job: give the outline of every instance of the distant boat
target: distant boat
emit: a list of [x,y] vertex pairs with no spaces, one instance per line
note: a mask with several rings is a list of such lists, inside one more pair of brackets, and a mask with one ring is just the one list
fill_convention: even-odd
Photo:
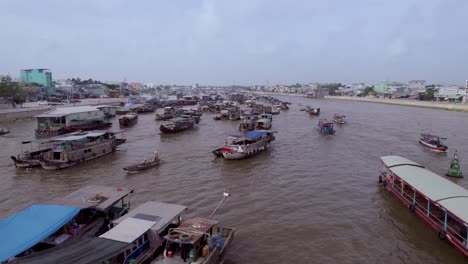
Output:
[[272,141],[275,139],[274,135],[275,131],[261,130],[257,130],[255,131],[250,131],[240,136],[232,136],[228,139],[231,141],[221,148],[214,151],[213,152],[214,155],[219,156],[221,150],[222,152],[222,156],[226,159],[241,159],[249,157],[267,149]]
[[160,132],[164,134],[175,133],[191,129],[195,128],[194,127],[196,122],[194,118],[190,117],[188,118],[182,117],[177,118],[173,119],[167,123],[160,126]]
[[155,156],[154,159],[150,161],[145,160],[143,163],[127,166],[123,168],[125,171],[132,172],[141,171],[146,170],[157,166],[161,163],[160,162],[157,151],[154,152]]
[[321,118],[319,121],[318,125],[318,129],[320,133],[327,135],[331,135],[335,134],[334,126],[332,122],[330,122],[326,119],[325,118]]
[[0,135],[4,135],[9,133],[11,132],[7,129],[3,129],[3,127],[0,131]]
[[340,124],[344,124],[345,122],[345,115],[337,114],[335,113],[333,117],[333,121],[336,123]]
[[442,138],[438,136],[427,134],[421,134],[421,137],[419,141],[421,144],[433,151],[438,152],[446,152],[448,148],[448,147],[442,144],[441,141],[446,139],[447,138]]
[[316,107],[317,108],[312,108],[308,111],[310,115],[320,115],[320,108]]
[[260,115],[258,120],[256,120],[256,124],[255,129],[258,130],[267,130],[271,129],[272,125],[272,116],[273,115],[264,113]]
[[119,122],[120,126],[125,127],[133,126],[133,125],[137,123],[138,119],[138,117],[137,113],[136,113],[131,112],[119,117]]

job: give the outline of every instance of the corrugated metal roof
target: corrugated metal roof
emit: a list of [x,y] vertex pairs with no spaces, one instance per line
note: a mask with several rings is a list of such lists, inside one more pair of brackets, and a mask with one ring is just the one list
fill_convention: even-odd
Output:
[[59,117],[64,116],[75,113],[79,113],[97,111],[101,111],[94,106],[77,106],[75,107],[61,107],[50,110],[42,114],[35,116],[36,117]]
[[151,228],[153,231],[158,232],[162,229],[166,227],[172,220],[178,216],[188,208],[182,205],[164,203],[160,202],[152,201],[148,201],[137,207],[131,210],[130,212],[115,220],[114,223],[118,225],[126,219],[131,217],[138,218],[137,215],[141,214],[154,216],[159,218],[153,225]]
[[151,221],[140,219],[129,217],[131,218],[127,218],[116,226],[100,236],[100,238],[104,238],[116,241],[127,243],[131,243],[137,239],[142,235],[148,231],[155,223],[154,221]]
[[72,206],[76,206],[82,208],[95,208],[102,211],[105,211],[118,201],[132,192],[132,190],[126,188],[92,185],[82,188],[70,194],[65,197],[61,198],[56,201],[57,204],[62,204]]
[[468,190],[422,167],[415,166],[415,163],[405,158],[397,156],[387,156],[381,158],[390,170],[403,180],[429,199],[437,203],[446,209],[466,223],[468,223]]

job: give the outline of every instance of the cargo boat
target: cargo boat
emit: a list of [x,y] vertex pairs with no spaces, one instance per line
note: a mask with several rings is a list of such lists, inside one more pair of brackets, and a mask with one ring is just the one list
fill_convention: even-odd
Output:
[[138,116],[137,113],[131,112],[119,117],[119,125],[122,127],[128,127],[132,126],[136,124],[138,120]]
[[468,190],[426,169],[421,165],[405,158],[398,156],[382,156],[381,161],[379,180],[382,186],[395,196],[398,200],[414,214],[420,218],[434,230],[440,240],[445,240],[461,252],[466,257],[468,257],[468,237],[467,233],[468,225]]
[[241,159],[253,156],[265,150],[270,146],[270,142],[274,141],[275,137],[274,136],[275,131],[265,130],[248,131],[244,135],[236,136],[230,136],[231,141],[221,148],[214,151],[213,152],[214,155],[219,156],[220,152],[225,159]]

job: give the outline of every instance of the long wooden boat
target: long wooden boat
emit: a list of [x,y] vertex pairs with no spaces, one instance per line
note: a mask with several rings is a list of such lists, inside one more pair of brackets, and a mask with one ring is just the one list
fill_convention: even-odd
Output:
[[9,133],[11,132],[7,129],[0,129],[0,135],[4,135]]
[[123,168],[126,171],[130,172],[134,172],[146,170],[157,166],[161,163],[160,162],[158,155],[158,152],[154,152],[155,156],[153,160],[149,161],[145,160],[143,163],[127,166]]
[[419,142],[426,147],[433,151],[437,152],[444,153],[447,151],[448,147],[442,144],[441,141],[446,139],[438,136],[427,134],[421,134],[421,136]]
[[55,170],[67,168],[98,157],[109,154],[115,151],[118,146],[126,142],[126,138],[117,138],[115,133],[103,131],[94,131],[90,132],[80,132],[69,134],[65,136],[53,139],[50,143],[51,145],[51,150],[46,152],[41,153],[40,160],[40,164],[44,169]]
[[166,134],[170,134],[180,132],[191,129],[193,129],[195,125],[195,119],[191,118],[186,118],[178,117],[180,118],[175,118],[173,119],[169,122],[165,124],[160,124],[160,129],[161,133]]
[[383,187],[389,191],[406,207],[413,213],[420,218],[434,230],[440,240],[445,240],[468,257],[468,237],[467,233],[468,229],[468,190],[426,169],[421,165],[400,156],[381,156],[382,165],[380,167],[379,181]]

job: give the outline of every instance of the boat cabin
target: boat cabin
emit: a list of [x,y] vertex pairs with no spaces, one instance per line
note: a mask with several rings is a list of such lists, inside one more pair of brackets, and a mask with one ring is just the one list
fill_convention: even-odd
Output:
[[201,264],[221,263],[224,259],[225,248],[228,246],[233,238],[234,229],[219,226],[217,221],[205,218],[197,217],[182,222],[178,227],[169,229],[169,233],[165,237],[167,243],[162,258],[158,258],[154,263],[164,263],[168,264],[173,263],[203,263]]
[[163,252],[162,245],[165,237],[168,233],[169,229],[179,226],[180,222],[180,215],[187,209],[185,206],[149,201],[130,211],[129,213],[113,222],[114,227],[98,237],[88,237],[61,247],[52,249],[49,254],[43,254],[33,257],[26,257],[14,263],[33,264],[65,263],[70,264],[95,263],[122,264],[147,262]]
[[56,108],[48,111],[42,114],[35,116],[37,119],[37,129],[57,129],[67,127],[71,127],[90,124],[97,121],[100,122],[104,122],[105,118],[104,112],[92,106],[79,106],[75,107],[66,107]]
[[37,251],[42,253],[36,255],[47,255],[56,248],[60,248],[69,241],[75,241],[85,237],[90,237],[98,235],[104,228],[105,218],[110,217],[118,217],[124,214],[128,211],[129,199],[129,194],[133,191],[123,188],[116,188],[104,186],[87,186],[49,204],[44,204],[34,205],[1,221],[0,222],[0,233],[5,239],[3,243],[0,242],[0,263],[13,258],[35,258]]
[[397,197],[400,202],[437,232],[438,239],[446,240],[466,256],[468,256],[468,190],[426,169],[421,165],[402,157],[396,156],[385,156],[381,158],[380,174],[379,180],[385,188]]

